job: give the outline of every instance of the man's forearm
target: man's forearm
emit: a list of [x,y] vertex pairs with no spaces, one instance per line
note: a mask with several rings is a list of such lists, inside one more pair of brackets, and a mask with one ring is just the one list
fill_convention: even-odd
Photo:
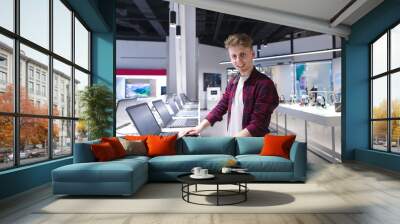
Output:
[[200,130],[201,131],[210,126],[210,122],[206,119],[204,119],[198,126]]

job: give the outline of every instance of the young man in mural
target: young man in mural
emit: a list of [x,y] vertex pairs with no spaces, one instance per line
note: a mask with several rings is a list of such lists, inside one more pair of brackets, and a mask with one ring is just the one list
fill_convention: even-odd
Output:
[[255,56],[252,46],[252,39],[246,34],[231,34],[225,41],[225,47],[228,51],[231,63],[239,71],[239,75],[230,80],[222,97],[218,103],[198,126],[183,131],[182,135],[198,135],[206,128],[213,125],[216,121],[221,121],[225,113],[228,112],[228,135],[238,137],[263,136],[269,132],[268,128],[270,123],[271,115],[279,103],[279,98],[275,87],[273,81],[263,74],[256,70],[253,64],[253,60]]

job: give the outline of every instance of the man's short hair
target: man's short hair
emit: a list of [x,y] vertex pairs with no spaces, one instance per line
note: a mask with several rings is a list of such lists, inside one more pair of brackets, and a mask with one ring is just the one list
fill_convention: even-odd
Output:
[[228,36],[224,43],[226,48],[228,49],[230,47],[240,46],[248,48],[252,48],[252,44],[253,42],[252,38],[248,35],[244,33],[236,33]]

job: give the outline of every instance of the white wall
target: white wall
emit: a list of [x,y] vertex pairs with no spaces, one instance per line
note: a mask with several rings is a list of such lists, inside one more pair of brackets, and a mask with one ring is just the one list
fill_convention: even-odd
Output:
[[222,93],[224,92],[226,87],[227,81],[227,77],[226,68],[234,66],[230,65],[221,65],[218,63],[222,61],[226,61],[229,59],[227,51],[225,48],[216,47],[207,45],[199,44],[198,70],[198,82],[199,100],[201,108],[206,108],[206,92],[203,91],[203,73],[217,73],[221,74],[221,87]]
[[117,40],[116,43],[116,68],[138,68],[152,69],[167,68],[167,54],[168,56],[167,47],[167,42],[135,41]]

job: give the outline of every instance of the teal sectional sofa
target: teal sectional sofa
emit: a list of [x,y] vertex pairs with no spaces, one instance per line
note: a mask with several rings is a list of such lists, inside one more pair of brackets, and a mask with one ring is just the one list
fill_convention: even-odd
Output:
[[262,156],[258,155],[263,145],[263,137],[246,137],[242,138],[222,137],[185,137],[177,140],[177,155],[152,157],[140,156],[128,156],[121,159],[105,162],[96,162],[89,145],[99,142],[95,141],[75,144],[74,157],[74,163],[52,170],[52,185],[54,194],[83,195],[132,195],[143,185],[149,181],[155,182],[168,181],[176,181],[176,177],[181,174],[190,172],[192,168],[198,166],[209,169],[210,172],[217,172],[232,159],[236,160],[241,168],[247,168],[249,172],[255,176],[256,181],[263,182],[304,182],[306,178],[307,162],[306,143],[296,142],[291,146],[290,159],[273,156]]

